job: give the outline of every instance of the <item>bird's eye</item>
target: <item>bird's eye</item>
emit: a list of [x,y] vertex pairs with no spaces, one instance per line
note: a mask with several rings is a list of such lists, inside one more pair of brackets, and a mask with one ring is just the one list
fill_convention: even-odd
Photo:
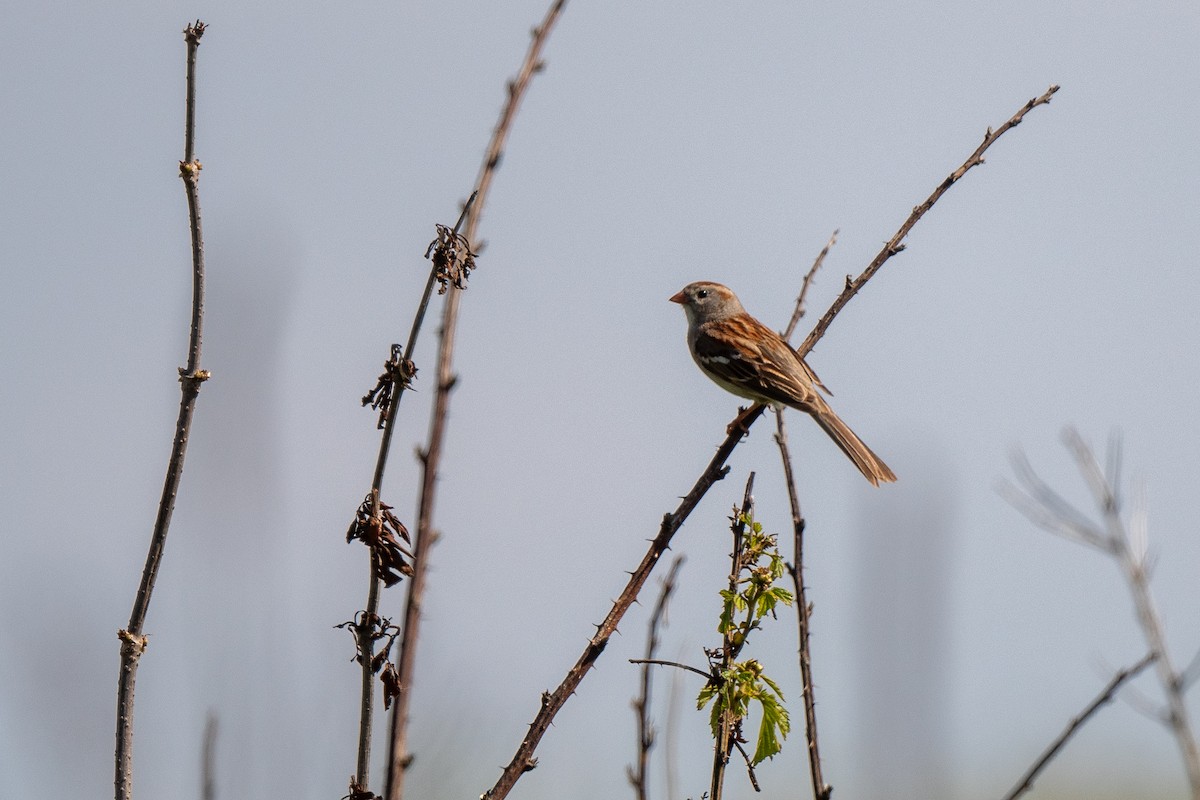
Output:
[[707,298],[709,294],[709,290],[705,289],[699,289],[696,294],[697,298],[702,299]]

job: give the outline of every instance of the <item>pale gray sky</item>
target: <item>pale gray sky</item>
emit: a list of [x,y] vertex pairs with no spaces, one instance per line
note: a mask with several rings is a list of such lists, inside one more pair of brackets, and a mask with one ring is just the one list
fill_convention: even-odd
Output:
[[[984,134],[1054,82],[1063,90],[1002,139],[914,230],[907,247],[841,315],[809,360],[836,394],[832,404],[901,477],[898,485],[873,490],[808,419],[789,415],[808,533],[814,657],[827,777],[841,797],[998,797],[1117,668],[1144,652],[1125,590],[1105,558],[1035,530],[994,491],[1015,447],[1075,500],[1086,496],[1057,437],[1067,423],[1101,447],[1114,427],[1124,432],[1128,475],[1146,490],[1157,597],[1179,663],[1200,649],[1200,540],[1196,535],[1198,324],[1200,9],[1194,2],[1007,4],[572,3],[568,5],[515,127],[480,230],[488,243],[463,304],[455,394],[413,713],[413,797],[478,797],[513,754],[544,690],[558,684],[667,512],[700,473],[736,407],[686,356],[683,314],[665,299],[692,279],[724,281],[768,324],[784,325],[803,272],[835,227],[842,232],[811,295],[811,321]],[[141,796],[196,796],[201,732],[209,708],[220,716],[220,797],[340,797],[353,770],[357,680],[349,635],[333,628],[365,603],[366,553],[343,534],[370,481],[379,434],[358,401],[412,320],[434,222],[453,223],[543,0],[433,3],[12,4],[0,29],[0,173],[5,291],[0,294],[1,521],[0,796],[104,796],[109,792],[118,647],[149,537],[177,407],[190,287],[185,206],[180,183],[184,24],[198,17],[211,25],[200,50],[198,151],[210,284],[204,363],[215,375],[202,392],[176,517],[147,626],[152,641],[139,673],[135,789]],[[622,798],[635,735],[631,710],[649,603],[635,609],[546,739],[514,798]],[[756,469],[760,519],[786,531],[787,503],[768,425],[760,423],[676,541],[687,557],[664,651],[694,664],[711,642],[727,546],[725,516]],[[1037,785],[1047,795],[1128,796],[1132,786],[1182,797],[1184,773],[1166,730],[1120,702],[1097,718]],[[384,498],[411,522],[417,472],[410,454],[427,430],[435,325],[418,351],[418,392],[405,398]],[[807,780],[790,617],[759,652],[793,699],[797,726],[782,755],[759,770],[769,798]],[[677,764],[683,796],[698,797],[707,783],[706,715],[691,711],[696,685],[681,677]],[[661,674],[656,715],[664,723],[671,675]],[[385,613],[400,613],[401,589],[385,594]],[[753,794],[735,772],[729,797]]]

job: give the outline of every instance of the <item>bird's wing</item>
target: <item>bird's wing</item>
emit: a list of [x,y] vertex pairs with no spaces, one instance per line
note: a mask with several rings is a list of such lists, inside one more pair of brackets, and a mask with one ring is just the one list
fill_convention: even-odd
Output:
[[811,405],[815,393],[807,366],[779,336],[750,317],[733,317],[701,325],[692,346],[698,364],[717,382],[735,394],[761,402],[805,408]]
[[804,359],[797,354],[797,356],[807,376],[813,384],[828,396],[833,397],[832,391],[828,389],[811,367]]

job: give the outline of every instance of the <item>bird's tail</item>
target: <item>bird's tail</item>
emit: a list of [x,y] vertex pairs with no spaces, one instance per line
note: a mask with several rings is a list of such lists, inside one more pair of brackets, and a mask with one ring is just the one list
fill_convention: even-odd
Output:
[[815,402],[805,409],[839,447],[853,462],[872,485],[878,486],[880,482],[894,482],[898,479],[891,470],[836,414],[825,401],[814,393]]

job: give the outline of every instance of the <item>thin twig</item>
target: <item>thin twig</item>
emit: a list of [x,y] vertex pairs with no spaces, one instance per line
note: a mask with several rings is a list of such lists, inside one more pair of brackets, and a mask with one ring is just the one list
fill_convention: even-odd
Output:
[[[581,655],[555,690],[543,694],[541,706],[516,752],[494,787],[481,795],[483,800],[503,800],[522,774],[535,768],[537,762],[533,754],[553,719],[596,661],[625,613],[632,604],[663,552],[668,548],[673,537],[712,485],[727,474],[726,462],[743,437],[766,409],[762,404],[756,404],[745,412],[740,412],[727,429],[727,435],[700,476],[674,512],[665,514],[658,533],[638,567],[631,574],[630,579]],[[839,296],[798,352],[803,356],[819,341],[832,320],[853,296],[853,292],[848,296]],[[878,271],[880,265],[871,267],[854,282],[858,289]],[[991,138],[988,144],[1016,123],[1011,120]],[[925,203],[929,207],[944,193],[943,189]],[[1057,87],[1050,91],[1034,105],[1044,103]],[[905,235],[917,219],[912,219],[902,230]]]
[[202,782],[201,796],[202,800],[216,800],[216,775],[215,754],[218,731],[218,720],[216,714],[210,711],[206,719],[202,750],[201,772]]
[[818,254],[802,282],[801,289],[796,302],[793,313],[782,335],[785,340],[790,340],[797,325],[806,312],[806,300],[807,294],[814,280],[816,272],[819,270],[832,247],[836,242],[839,231],[835,229],[826,244]]
[[914,208],[911,214],[863,272],[852,281],[848,279],[845,288],[797,350],[802,357],[809,353],[843,307],[890,258],[905,248],[903,241],[916,223],[937,201],[943,194],[972,168],[983,163],[983,154],[1006,132],[1020,123],[1028,112],[1041,105],[1048,103],[1060,87],[1053,84],[1044,94],[1027,102],[1015,115],[994,131],[989,127],[981,144],[962,165],[941,182],[929,197],[921,204]]
[[[810,635],[811,607],[807,600],[804,581],[803,538],[806,526],[799,503],[782,408],[775,411],[777,429],[775,439],[780,451],[792,517],[795,561],[787,565],[794,587],[798,620],[798,654],[802,683],[802,694],[805,712],[807,749],[813,795],[816,800],[828,800],[833,788],[825,783],[822,772],[815,708],[814,684],[811,665]],[[784,335],[785,340],[790,339],[796,324],[806,313],[805,298],[814,276],[837,238],[836,229],[829,241],[816,258],[812,267],[804,278],[791,321]]]
[[1193,800],[1200,800],[1200,753],[1184,700],[1185,681],[1182,674],[1175,669],[1168,651],[1162,621],[1155,607],[1149,586],[1149,573],[1143,532],[1134,544],[1122,515],[1119,487],[1107,481],[1106,476],[1120,476],[1119,465],[1114,464],[1115,456],[1110,456],[1107,469],[1102,469],[1091,449],[1074,429],[1064,432],[1064,439],[1099,508],[1102,521],[1094,523],[1037,477],[1024,461],[1018,461],[1017,475],[1024,489],[1006,485],[1000,488],[1031,521],[1049,531],[1086,544],[1107,553],[1117,561],[1130,592],[1139,625],[1156,669],[1167,703],[1166,723],[1173,733],[1182,756]]
[[1121,685],[1137,675],[1155,660],[1154,653],[1149,653],[1135,664],[1116,673],[1106,686],[1084,710],[1071,720],[1059,737],[1046,748],[1038,759],[1002,800],[1013,800],[1032,788],[1035,779],[1044,768],[1058,753],[1081,726],[1104,705],[1112,701]]
[[[437,368],[437,384],[427,443],[421,454],[422,478],[414,553],[414,575],[411,581],[401,644],[398,692],[392,718],[386,792],[387,800],[402,800],[405,766],[410,760],[407,743],[407,717],[420,621],[421,593],[424,583],[426,545],[433,534],[433,520],[441,455],[443,450],[450,397],[456,379],[453,373],[453,361],[459,306],[463,284],[456,283],[449,288],[443,310]],[[470,249],[477,249],[478,230],[492,181],[500,162],[516,113],[534,75],[543,68],[541,52],[567,0],[554,0],[540,24],[532,33],[530,45],[516,77],[507,86],[507,98],[485,154],[473,193],[474,204],[466,214],[464,237]]]
[[814,684],[811,665],[810,632],[811,607],[806,599],[806,589],[803,579],[803,538],[806,525],[798,500],[782,409],[776,412],[777,433],[775,438],[780,451],[792,514],[795,561],[787,566],[794,585],[798,618],[799,662],[802,681],[802,692],[805,714],[807,747],[813,793],[815,800],[828,800],[833,788],[824,781],[819,751],[819,742],[815,707]]
[[206,26],[198,20],[183,31],[187,47],[185,153],[180,168],[189,210],[193,276],[193,298],[187,362],[187,366],[179,370],[181,402],[165,480],[146,561],[128,625],[118,632],[121,658],[118,686],[115,760],[115,797],[119,800],[128,800],[132,795],[132,760],[135,681],[139,660],[147,645],[144,624],[160,564],[181,478],[196,400],[202,383],[209,378],[209,372],[200,369],[204,299],[204,266],[203,243],[197,185],[201,165],[194,155],[195,87],[196,52]]
[[[741,507],[731,521],[732,546],[731,559],[731,569],[728,581],[728,590],[731,596],[737,595],[740,576],[744,565],[743,539],[748,516],[753,515],[753,497],[752,493],[755,473],[751,471],[746,484]],[[714,746],[714,755],[709,796],[710,800],[721,800],[725,770],[737,739],[736,728],[740,720],[730,719],[730,710],[722,714]],[[748,630],[741,631],[742,635],[738,640],[734,639],[732,627],[724,632],[719,664],[714,666],[714,674],[721,675],[728,674],[745,641]],[[752,768],[750,780],[755,781]],[[752,605],[749,613],[754,614]]]
[[648,767],[649,757],[656,735],[650,716],[651,692],[651,664],[655,663],[654,658],[660,643],[659,628],[666,624],[666,613],[669,600],[674,590],[678,573],[685,560],[685,556],[681,554],[674,559],[666,576],[663,580],[661,589],[649,620],[648,627],[645,659],[640,662],[643,666],[639,695],[632,704],[637,717],[637,730],[638,756],[636,766],[627,768],[627,775],[639,800],[649,800]]
[[754,791],[761,792],[761,788],[758,782],[753,762],[742,743],[734,738],[733,744],[742,756],[744,760],[749,780]]
[[673,667],[694,673],[708,680],[712,679],[713,675],[708,672],[681,662],[659,659],[647,658],[649,659],[629,659],[629,663],[634,664],[668,666]]

